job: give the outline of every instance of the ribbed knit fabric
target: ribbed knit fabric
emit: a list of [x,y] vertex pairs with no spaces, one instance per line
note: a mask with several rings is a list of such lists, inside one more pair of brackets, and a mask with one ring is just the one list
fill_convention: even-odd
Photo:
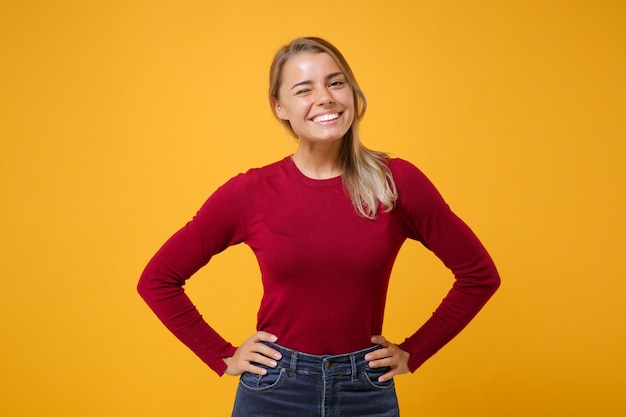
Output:
[[314,180],[303,175],[288,156],[279,162],[238,175],[214,192],[200,209],[194,218],[168,240],[148,263],[138,283],[139,293],[168,328],[219,375],[227,368],[222,358],[234,355],[235,347],[214,331],[202,317],[184,291],[184,282],[217,254],[233,244],[245,243],[253,250],[259,263],[264,291],[258,314],[257,328],[277,335],[280,344],[291,349],[317,355],[351,352],[370,346],[370,335],[381,334],[387,288],[394,261],[401,246],[407,238],[420,241],[451,270],[455,278],[451,290],[426,323],[415,323],[416,332],[399,345],[410,353],[409,368],[414,371],[466,326],[499,286],[499,275],[489,255],[475,235],[449,208],[430,181],[413,165],[401,159],[390,159],[389,163],[399,194],[396,206],[390,213],[381,210],[375,220],[364,219],[357,214],[344,190],[341,177],[324,180]]

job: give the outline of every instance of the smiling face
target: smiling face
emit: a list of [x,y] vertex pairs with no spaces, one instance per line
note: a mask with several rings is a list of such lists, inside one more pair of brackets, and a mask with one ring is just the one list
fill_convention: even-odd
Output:
[[331,56],[325,53],[310,53],[306,52],[292,56],[284,65],[277,97],[273,99],[273,106],[278,117],[289,122],[293,131],[301,142],[332,142],[341,140],[352,125],[355,115],[354,95],[345,75]]

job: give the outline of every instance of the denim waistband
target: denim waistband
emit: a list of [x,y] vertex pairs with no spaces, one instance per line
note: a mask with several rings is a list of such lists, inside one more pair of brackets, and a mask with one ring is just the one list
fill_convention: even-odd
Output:
[[360,371],[368,368],[368,363],[363,357],[368,353],[381,348],[379,344],[360,350],[338,355],[314,355],[296,351],[274,343],[265,342],[265,344],[280,352],[283,356],[278,362],[278,366],[288,369],[291,373],[302,372],[313,374],[355,374]]

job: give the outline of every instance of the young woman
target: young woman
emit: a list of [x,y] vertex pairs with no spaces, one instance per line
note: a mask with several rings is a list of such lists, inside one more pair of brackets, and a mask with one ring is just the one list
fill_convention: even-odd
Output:
[[[415,370],[466,326],[499,286],[499,274],[486,250],[466,224],[454,214],[428,179],[411,163],[367,149],[359,139],[358,124],[366,109],[366,100],[346,60],[334,46],[319,38],[298,38],[278,51],[270,68],[269,100],[275,116],[299,141],[296,153],[268,166],[237,175],[213,193],[191,221],[169,239],[148,264],[139,281],[138,292],[168,328],[217,373],[241,377],[233,412],[234,417],[325,416],[391,417],[400,415],[392,377]],[[258,259],[264,291],[258,314],[257,332],[236,348],[206,323],[183,290],[183,283],[216,254],[238,242],[249,245]],[[406,238],[420,241],[452,271],[456,281],[433,315],[400,344],[391,343],[381,335],[388,282],[396,255]]]

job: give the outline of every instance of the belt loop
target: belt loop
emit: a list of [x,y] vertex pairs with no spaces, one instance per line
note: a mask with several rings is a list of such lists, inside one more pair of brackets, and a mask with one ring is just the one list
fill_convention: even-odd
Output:
[[352,381],[356,381],[357,379],[357,374],[356,355],[352,354],[350,357],[352,371],[351,378]]
[[296,378],[296,365],[298,357],[298,352],[293,350],[290,352],[291,354],[290,371],[289,376],[292,380]]

